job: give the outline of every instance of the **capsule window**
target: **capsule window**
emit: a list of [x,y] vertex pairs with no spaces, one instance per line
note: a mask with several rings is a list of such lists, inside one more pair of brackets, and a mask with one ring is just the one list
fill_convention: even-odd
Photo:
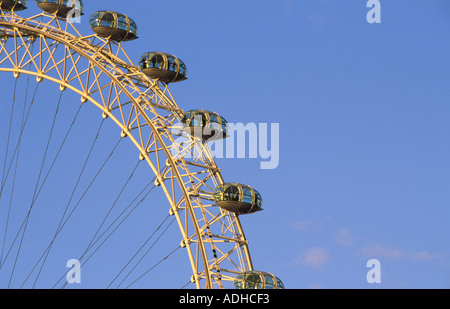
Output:
[[223,197],[227,200],[235,201],[239,201],[240,199],[239,189],[237,187],[229,185],[224,191]]
[[136,24],[135,22],[130,20],[130,27],[129,31],[135,34],[137,34],[137,29],[138,29]]
[[111,13],[105,13],[102,17],[101,14],[98,15],[100,19],[99,18],[100,24],[100,26],[107,27],[115,27],[115,18],[113,14]]
[[277,282],[277,288],[280,289],[284,289],[284,285],[282,281],[278,278],[276,278]]
[[129,21],[128,23],[128,18],[126,18],[126,17],[122,15],[123,16],[118,16],[118,29],[124,30],[128,31],[128,27]]
[[152,57],[150,61],[150,67],[152,68],[156,68],[157,66],[156,67],[157,62],[159,65],[160,62],[158,62],[157,61],[156,57]]
[[190,124],[192,120],[191,117],[192,119],[192,114],[194,114],[190,111],[188,112],[186,112],[183,117],[181,121],[182,123],[186,123],[187,125],[191,125]]
[[100,15],[98,12],[94,14],[91,17],[90,21],[90,25],[91,27],[95,27],[98,26],[97,21],[98,23],[99,15]]
[[154,54],[151,59],[151,66],[149,67],[153,68],[164,69],[164,59],[163,55],[158,54]]
[[191,124],[191,126],[198,127],[205,127],[207,122],[206,115],[202,113],[197,113],[195,114],[194,115]]
[[186,66],[183,62],[179,60],[180,64],[179,69],[179,74],[183,76],[186,76],[187,74],[187,70]]
[[252,204],[253,196],[252,191],[251,189],[247,187],[243,187],[243,202],[246,203]]
[[210,114],[210,118],[209,127],[214,130],[220,130],[219,118],[218,116],[214,114]]
[[[183,117],[181,121],[183,123],[187,123],[189,126],[191,115],[192,117],[192,112],[190,111],[188,112],[186,112]],[[189,124],[188,122],[189,120]]]
[[260,209],[262,206],[262,198],[260,193],[256,191],[255,192],[255,200],[256,204]]
[[168,68],[167,68],[168,70],[176,73],[178,70],[178,66],[175,58],[173,57],[168,57]]
[[222,120],[222,131],[224,132],[228,132],[227,122],[224,118],[220,119]]
[[218,123],[219,121],[217,115],[213,114],[210,114],[210,122]]
[[264,288],[269,289],[274,289],[274,284],[273,277],[268,275],[265,275],[265,279],[266,287]]

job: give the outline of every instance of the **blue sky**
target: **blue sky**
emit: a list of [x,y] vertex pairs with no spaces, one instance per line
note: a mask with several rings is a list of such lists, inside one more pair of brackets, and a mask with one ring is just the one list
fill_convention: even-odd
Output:
[[[294,0],[199,1],[168,0],[163,2],[138,0],[128,7],[121,1],[98,0],[85,3],[86,15],[79,26],[83,33],[89,33],[88,16],[96,10],[109,9],[125,13],[135,20],[139,28],[139,39],[125,44],[129,55],[137,61],[140,55],[151,50],[158,50],[178,55],[188,66],[189,80],[170,86],[176,100],[182,109],[202,108],[218,112],[231,122],[280,124],[280,165],[274,170],[260,170],[260,159],[217,159],[225,180],[250,184],[260,191],[264,199],[264,211],[242,219],[256,269],[274,273],[290,288],[450,288],[449,206],[450,164],[449,121],[450,44],[448,37],[450,22],[447,17],[450,4],[447,0],[413,0],[381,1],[381,24],[368,24],[366,1]],[[120,235],[119,248],[113,244],[100,255],[96,275],[83,277],[84,286],[98,286],[111,279],[109,264],[102,269],[102,259],[124,265],[118,257],[134,234],[142,231],[136,228]],[[167,260],[159,271],[143,279],[138,287],[182,287],[186,281],[166,283],[165,277],[174,277],[174,262]],[[381,265],[381,284],[368,284],[366,262],[377,258]],[[68,242],[73,244],[84,232],[75,230]],[[175,246],[180,242],[175,228],[170,236]],[[39,12],[32,0],[29,10],[20,15]],[[83,140],[86,131],[80,130],[76,138]],[[2,74],[1,80],[11,84],[11,78]],[[134,166],[133,162],[123,167],[125,172]],[[3,111],[2,122],[9,114]],[[167,253],[174,246],[167,245]]]

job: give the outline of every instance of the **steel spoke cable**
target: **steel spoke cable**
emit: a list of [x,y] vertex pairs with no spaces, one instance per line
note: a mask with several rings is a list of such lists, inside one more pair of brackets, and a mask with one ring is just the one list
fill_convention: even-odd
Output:
[[[16,174],[18,168],[20,148],[22,140],[24,130],[28,121],[31,110],[34,104],[38,88],[39,88],[39,82],[36,86],[28,111],[25,116],[26,107],[28,96],[28,82],[27,85],[27,89],[24,102],[24,106],[22,116],[21,130],[17,144],[16,151],[15,151],[12,159],[11,164],[16,160],[14,171],[13,181],[11,193],[10,206],[12,201],[15,184]],[[10,287],[20,253],[26,228],[25,228],[20,242],[14,263],[13,268],[11,272],[10,279],[8,284],[8,288]]]
[[68,201],[64,212],[57,229],[57,232],[60,231],[61,226],[64,222],[64,218],[69,208],[76,191],[80,183],[81,179],[83,175],[93,151],[94,148],[98,140],[99,135],[104,123],[104,119],[102,119],[89,151],[85,160],[82,168],[75,184],[74,188]]
[[[135,167],[133,171],[129,177],[126,183],[123,187],[121,191],[116,199],[116,202],[127,186],[129,182],[133,176],[136,170],[139,165],[140,161],[139,161]],[[99,232],[101,228],[101,226],[100,226],[95,234],[87,248],[79,259],[81,261],[84,256],[91,248],[93,246],[92,243]],[[64,223],[61,227],[61,229],[57,232],[59,233],[69,218],[72,214],[75,209],[74,209],[68,217]],[[114,204],[110,209],[107,216],[108,216],[112,208],[114,207],[115,203]],[[62,278],[55,284],[55,285],[60,281],[61,281]],[[103,221],[102,226],[105,220],[106,222],[106,218]],[[97,241],[94,242],[94,245],[98,240],[97,238]],[[51,244],[52,244],[54,240],[52,240]],[[100,235],[99,239],[102,237]]]
[[[112,150],[96,174],[93,178],[89,185],[86,189],[83,194],[78,201],[75,207],[66,219],[62,226],[64,226],[77,207],[88,192],[102,171],[105,167],[119,145],[123,138],[121,137]],[[49,249],[51,245],[51,242],[44,251],[22,284],[21,288],[23,287],[30,277],[46,253]],[[59,230],[58,233],[59,235]]]
[[39,182],[41,178],[45,163],[47,158],[49,147],[50,146],[54,131],[56,120],[59,112],[60,106],[62,100],[62,96],[63,92],[61,92],[58,100],[56,108],[51,127],[49,135],[44,153],[41,165],[39,172],[38,178],[36,182],[36,184],[33,195],[32,202],[36,199],[36,195],[39,187]]
[[179,246],[171,252],[165,257],[160,260],[160,261],[155,264],[149,269],[134,281],[129,285],[125,288],[127,289],[141,279],[156,267],[160,264],[166,260],[173,254],[182,247],[180,246]]
[[[128,266],[132,261],[143,249],[146,245],[153,237],[156,233],[158,231],[159,231],[164,224],[168,219],[170,216],[169,214],[162,222],[153,232],[142,245],[121,270],[114,278],[107,287],[108,289],[112,284],[121,274]],[[132,271],[130,271],[124,280],[126,279],[131,272]],[[138,262],[132,270],[136,267],[139,262]],[[123,281],[119,284],[120,287],[120,285]]]
[[[130,215],[135,211],[138,206],[144,202],[144,201],[153,190],[157,186],[153,184],[152,188],[144,195],[141,199],[128,213],[107,236],[103,241],[95,250],[82,264],[82,267],[100,248],[117,230]],[[135,198],[122,212],[97,239],[90,248],[86,249],[82,256],[79,260],[81,260],[92,248],[106,233],[122,216],[133,204],[142,194],[154,181],[156,177],[151,181],[147,185]],[[53,286],[54,287],[61,281],[64,276]],[[67,284],[66,283],[63,287]]]
[[189,284],[193,283],[189,280],[185,285],[180,288],[181,289],[183,289],[186,288]]
[[[153,183],[152,187],[140,200],[128,213],[106,237],[90,255],[87,259],[86,258],[80,266],[84,266],[90,259],[106,242],[118,229],[129,216],[136,210],[138,206],[144,202],[144,201],[157,185],[153,184],[156,177],[151,181],[146,186],[122,212],[97,239],[93,243],[89,248],[87,248],[80,258],[77,260],[81,261],[84,257],[93,247],[106,233],[122,216],[133,204],[144,191]],[[65,277],[65,273],[54,285],[53,288]],[[68,284],[66,283],[60,288],[63,288]]]
[[[1,187],[3,188],[3,187],[5,180],[5,175],[9,150],[10,140],[12,128],[14,112],[14,110],[16,99],[16,95],[18,78],[16,78],[15,81],[13,91],[13,97],[11,110],[9,127],[8,132],[8,138],[7,136],[5,155],[3,170],[2,175]],[[0,199],[1,197],[1,191],[0,193]]]
[[[39,182],[42,175],[43,170],[46,160],[50,144],[53,136],[56,120],[58,115],[62,97],[63,92],[61,92],[58,100],[56,108],[51,127],[49,135],[43,157],[40,169],[36,183],[33,195],[31,204],[33,205],[36,198],[37,191],[39,186]],[[24,229],[24,234],[27,227],[31,212],[27,213],[27,217]]]
[[[134,266],[128,273],[125,277],[120,283],[117,288],[121,288],[120,287],[123,283],[131,274],[134,270],[142,261],[147,255],[150,251],[155,245],[162,237],[164,235],[175,220],[177,218],[174,218],[168,225],[164,230],[148,249]],[[171,216],[169,215],[164,221],[163,223]],[[157,230],[159,230],[162,225],[161,223],[161,225],[155,232],[155,234]],[[150,239],[143,245],[144,247],[145,245]],[[157,266],[156,264],[152,269]],[[145,273],[145,274],[149,272],[150,270],[146,272]],[[154,235],[150,236],[153,237],[153,236]]]
[[[50,146],[54,131],[56,121],[59,111],[60,106],[62,99],[63,92],[61,90],[59,97],[56,108],[51,127],[49,135],[43,157],[40,169],[36,183],[33,195],[31,204],[33,204],[36,198],[36,195],[38,190],[39,184],[47,157],[48,151]],[[24,234],[29,220],[29,214],[27,217],[27,221],[25,225]]]
[[33,201],[33,205],[35,203],[47,180],[62,150],[65,145],[70,134],[75,124],[80,112],[83,105],[84,104],[81,104],[78,109],[74,118],[69,128],[66,133],[62,142],[52,162],[40,187],[38,192]]
[[[31,110],[34,104],[35,98],[39,86],[39,82],[36,86],[33,96],[33,100],[32,100],[28,109],[27,115],[24,122],[22,124],[18,140],[16,144],[15,149],[5,176],[4,182],[1,187],[0,190],[0,195],[3,190],[6,184],[6,181],[10,173],[13,164],[18,154],[17,154],[19,150],[23,134],[26,127]],[[26,94],[25,103],[26,105],[27,98],[27,90]],[[23,112],[24,114],[25,112],[25,108]]]
[[[18,155],[15,166],[13,174],[13,177],[11,191],[10,197],[8,210],[8,214],[7,225],[8,225],[9,218],[11,207],[12,209],[12,204],[13,200],[15,187],[16,181],[17,172],[19,159],[20,147],[19,148]],[[5,241],[6,239],[7,227],[5,230]],[[10,282],[8,283],[10,284],[12,278],[12,274],[11,273]],[[8,284],[8,288],[9,286]]]
[[[96,240],[95,239],[95,238],[101,229],[101,228],[104,223],[117,202],[121,195],[124,191],[135,172],[141,161],[139,160],[135,167],[128,178],[122,189],[116,198],[115,202],[113,203],[99,228],[97,230],[95,234],[92,238],[88,246],[85,250],[81,257],[77,260],[81,261],[83,258],[95,244],[108,230],[117,219],[113,222],[101,236]],[[128,209],[137,198],[137,196],[133,201],[125,210]],[[55,285],[61,281],[61,279],[60,279]],[[147,185],[146,189],[149,186]],[[141,191],[140,195],[143,191]],[[124,213],[123,211],[121,215]]]
[[64,138],[50,166],[44,179],[34,200],[30,206],[29,210],[26,216],[23,221],[21,226],[14,239],[7,253],[3,262],[3,265],[6,261],[6,260],[19,236],[21,231],[24,227],[28,217],[30,216],[31,211],[35,204],[37,199],[41,192],[59,156],[73,128],[83,105],[84,104],[81,104],[78,109],[76,114],[69,128],[66,133]]
[[58,232],[59,235],[59,233],[67,222],[68,222],[69,218],[72,216],[76,209],[84,198],[102,171],[105,167],[107,163],[112,156],[118,146],[123,138],[121,137],[108,157],[104,162],[85,190],[73,209],[67,217],[63,224],[61,226]]
[[46,255],[43,261],[40,269],[34,283],[33,288],[37,282],[40,276],[40,274],[44,266],[51,249],[56,238],[65,222],[64,219],[79,185],[90,158],[97,142],[105,119],[102,119],[96,134],[82,168],[78,177],[75,185],[64,211],[59,224],[51,242],[50,246],[47,251]]
[[87,251],[90,248],[93,242],[98,234],[105,223],[107,219],[116,205],[118,201],[127,187],[129,183],[133,177],[137,169],[141,162],[141,160],[139,160],[125,183],[122,188],[109,210],[105,216],[102,222],[92,238],[92,239],[88,246]]
[[[2,178],[1,184],[1,188],[3,189],[5,178],[5,174],[9,149],[10,139],[13,120],[15,102],[16,100],[16,94],[18,77],[17,79],[16,77],[15,81],[13,99],[11,111],[10,121],[9,125],[7,141],[6,146],[5,158],[4,162]],[[4,251],[5,248],[6,238],[9,222],[11,208],[11,204],[9,205],[6,221],[3,241],[2,245],[2,249],[0,257],[0,269],[2,268],[2,264]],[[1,201],[2,191],[0,191],[0,199]]]
[[[138,199],[151,184],[154,183],[154,180],[151,180],[146,186],[128,205],[116,218],[106,229],[96,240],[91,243],[90,247],[88,247],[83,255],[87,253],[113,226],[126,212]],[[116,229],[128,218],[131,214],[147,197],[153,190],[156,186],[153,184],[153,186],[141,199],[124,218],[120,222],[114,230],[107,238],[109,238]]]

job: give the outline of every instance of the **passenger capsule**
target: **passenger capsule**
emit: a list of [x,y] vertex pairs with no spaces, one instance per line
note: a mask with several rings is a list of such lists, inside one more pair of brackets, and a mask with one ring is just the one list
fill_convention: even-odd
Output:
[[137,38],[137,31],[138,29],[134,21],[125,15],[116,12],[110,11],[97,11],[91,16],[90,21],[90,25],[93,31],[100,36],[117,42],[128,41],[133,40]]
[[36,0],[38,7],[44,11],[49,14],[56,15],[60,17],[66,18],[72,9],[76,9],[82,16],[83,8],[83,4],[81,0]]
[[236,289],[285,289],[283,282],[278,278],[272,274],[264,272],[258,271],[248,271],[240,274],[236,277],[234,281],[234,285]]
[[167,84],[173,82],[177,82],[182,81],[187,79],[187,70],[186,66],[183,61],[176,57],[172,55],[160,52],[148,52],[141,56],[139,63],[139,66],[142,72],[148,76],[154,79],[159,80]]
[[227,137],[227,120],[216,113],[203,110],[190,110],[192,111],[185,112],[181,121],[182,124],[189,133],[190,134],[197,137],[201,137],[203,141],[213,140],[217,140],[222,139]]
[[249,214],[257,212],[262,210],[262,200],[261,196],[259,192],[249,186],[241,184],[235,183],[228,183],[217,186],[213,194],[213,198],[216,204],[224,210],[238,214]]
[[0,7],[2,10],[9,11],[21,11],[26,9],[26,0],[0,0]]

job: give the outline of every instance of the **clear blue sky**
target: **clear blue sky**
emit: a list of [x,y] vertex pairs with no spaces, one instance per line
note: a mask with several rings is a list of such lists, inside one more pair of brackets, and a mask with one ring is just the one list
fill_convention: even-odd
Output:
[[[135,20],[139,28],[139,39],[125,44],[130,56],[137,60],[143,52],[158,50],[178,55],[188,66],[189,80],[170,86],[177,102],[184,109],[202,108],[218,112],[231,122],[280,124],[280,164],[276,170],[260,170],[260,159],[217,159],[226,180],[250,184],[260,191],[264,199],[264,211],[251,216],[241,217],[256,269],[274,273],[290,288],[450,288],[450,244],[449,240],[450,194],[449,89],[450,81],[449,0],[381,0],[381,24],[368,24],[366,1],[300,0],[219,0],[113,1],[85,1],[85,14],[79,27],[83,33],[90,33],[88,18],[95,10],[110,9],[125,13]],[[122,267],[124,259],[119,259],[131,238],[143,231],[135,226],[135,230],[120,234],[119,248],[113,244],[97,257],[97,272],[93,275],[86,269],[81,287],[103,286],[111,280],[111,267]],[[174,271],[176,261],[166,260],[158,270],[143,279],[135,287],[181,287],[187,282],[184,278],[174,283],[165,278],[179,276],[180,270]],[[378,259],[381,264],[381,284],[369,284],[366,280],[368,259]],[[166,246],[167,253],[179,244],[179,232],[174,224]],[[81,129],[77,138],[90,144],[91,136]],[[78,229],[68,239],[73,244],[84,233]],[[30,9],[20,15],[38,13],[34,1],[29,1]],[[181,250],[176,257],[187,263],[187,257]],[[167,207],[162,197],[157,195],[160,208]],[[27,240],[32,252],[33,237],[40,236],[35,233]],[[76,258],[69,245],[64,254]],[[132,161],[125,167],[123,175],[135,165]],[[4,111],[1,120],[8,121],[8,111]],[[1,81],[13,82],[2,73]],[[2,278],[0,284],[2,288],[8,279]],[[56,273],[66,270],[64,264]]]

